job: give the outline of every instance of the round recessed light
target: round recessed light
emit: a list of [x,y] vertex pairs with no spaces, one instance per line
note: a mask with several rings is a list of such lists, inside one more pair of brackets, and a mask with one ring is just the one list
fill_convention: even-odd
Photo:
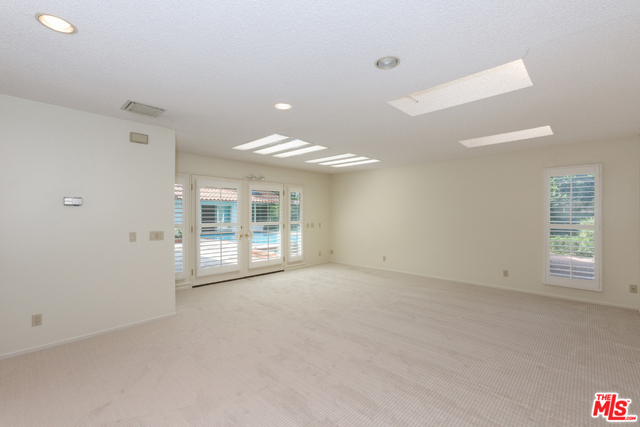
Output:
[[287,110],[292,108],[292,105],[284,103],[278,103],[274,105],[275,108],[279,110]]
[[384,70],[391,69],[397,66],[400,62],[399,58],[391,56],[387,56],[389,57],[383,57],[376,61],[376,67]]
[[65,20],[55,16],[47,14],[36,14],[35,16],[38,21],[45,26],[55,31],[66,34],[73,34],[77,32],[77,30],[72,24]]

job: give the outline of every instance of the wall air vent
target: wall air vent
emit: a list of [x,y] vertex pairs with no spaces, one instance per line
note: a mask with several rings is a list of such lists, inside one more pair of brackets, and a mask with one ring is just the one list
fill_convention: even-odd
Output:
[[147,105],[128,100],[121,108],[123,110],[128,111],[136,113],[153,117],[157,117],[167,110]]

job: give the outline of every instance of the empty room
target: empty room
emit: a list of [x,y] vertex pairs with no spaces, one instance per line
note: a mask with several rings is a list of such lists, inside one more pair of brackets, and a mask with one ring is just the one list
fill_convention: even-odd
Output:
[[129,2],[0,0],[0,217],[5,226],[0,243],[0,427],[419,426],[593,426],[638,422],[640,397],[640,2],[599,0],[361,1]]

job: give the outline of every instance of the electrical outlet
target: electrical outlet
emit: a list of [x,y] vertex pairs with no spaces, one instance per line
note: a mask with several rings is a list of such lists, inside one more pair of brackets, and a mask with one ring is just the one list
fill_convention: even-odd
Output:
[[638,293],[638,286],[636,285],[630,285],[630,293]]
[[319,256],[321,256],[321,251],[319,251]]
[[383,261],[386,261],[386,256],[383,256]]
[[162,231],[151,231],[150,234],[149,240],[152,241],[157,241],[164,240],[164,232]]
[[318,227],[321,228],[321,224],[319,221]]
[[503,277],[508,277],[508,270],[503,270]]
[[130,232],[129,235],[129,242],[136,242],[137,240],[136,232]]
[[332,250],[331,249],[330,254],[333,255],[334,251]]
[[41,326],[42,324],[42,314],[36,314],[32,315],[32,327]]
[[311,228],[314,228],[315,223],[311,223]]

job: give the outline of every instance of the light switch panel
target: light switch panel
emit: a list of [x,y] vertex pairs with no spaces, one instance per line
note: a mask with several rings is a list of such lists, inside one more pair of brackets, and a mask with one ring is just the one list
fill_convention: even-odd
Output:
[[136,232],[130,232],[129,235],[129,242],[135,242],[137,241],[137,237]]
[[157,241],[164,240],[164,232],[162,231],[151,231],[150,234],[150,241]]

